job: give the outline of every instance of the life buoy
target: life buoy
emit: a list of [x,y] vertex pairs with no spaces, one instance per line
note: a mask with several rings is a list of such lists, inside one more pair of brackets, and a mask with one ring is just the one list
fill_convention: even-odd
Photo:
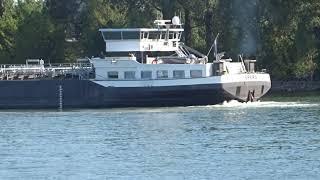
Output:
[[157,64],[157,62],[158,64],[157,59],[154,59],[152,62],[152,64]]

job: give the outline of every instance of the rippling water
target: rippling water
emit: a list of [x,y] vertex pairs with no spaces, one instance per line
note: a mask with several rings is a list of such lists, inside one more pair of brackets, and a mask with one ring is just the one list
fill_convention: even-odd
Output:
[[66,112],[36,111],[0,112],[0,179],[170,179],[320,179],[320,104],[317,100],[288,98],[282,101],[277,98],[255,103],[244,104],[233,102],[215,106],[170,108],[89,110],[75,110]]

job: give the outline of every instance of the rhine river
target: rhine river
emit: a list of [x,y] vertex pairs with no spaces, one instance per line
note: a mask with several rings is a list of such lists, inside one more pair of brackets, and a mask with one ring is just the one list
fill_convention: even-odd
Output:
[[320,95],[301,97],[277,97],[267,98],[260,102],[245,104],[233,102],[215,106],[168,108],[119,109],[84,110],[71,110],[63,112],[47,111],[0,111],[0,180],[22,180],[46,179],[50,180],[123,179],[288,179],[320,179]]

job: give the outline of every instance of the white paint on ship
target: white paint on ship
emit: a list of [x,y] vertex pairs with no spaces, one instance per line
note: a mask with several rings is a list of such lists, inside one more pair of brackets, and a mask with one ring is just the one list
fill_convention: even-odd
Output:
[[202,78],[176,79],[168,79],[146,80],[113,80],[93,81],[93,82],[105,87],[161,87],[176,86],[199,85],[221,84],[228,83],[233,83],[260,82],[270,82],[270,76],[267,74],[238,74],[236,75],[231,75],[215,76]]

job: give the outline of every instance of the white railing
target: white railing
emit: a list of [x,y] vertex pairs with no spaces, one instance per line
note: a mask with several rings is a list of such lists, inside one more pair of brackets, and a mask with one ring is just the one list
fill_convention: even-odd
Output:
[[29,64],[6,64],[0,65],[0,80],[31,79],[52,78],[61,77],[65,77],[69,76],[81,78],[81,79],[85,78],[89,78],[90,74],[92,74],[93,70],[92,64],[88,63],[65,63],[63,64],[48,64],[44,65],[36,64],[31,65]]

